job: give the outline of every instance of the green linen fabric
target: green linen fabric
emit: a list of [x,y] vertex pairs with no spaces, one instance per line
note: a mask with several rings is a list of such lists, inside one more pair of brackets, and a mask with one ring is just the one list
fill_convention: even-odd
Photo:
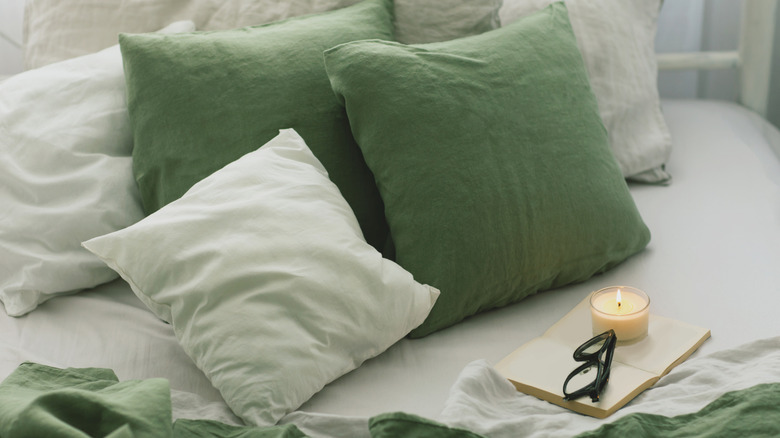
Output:
[[179,419],[173,425],[173,438],[303,438],[308,437],[294,425],[290,424],[278,426],[265,427],[245,426],[234,426],[210,420],[199,420]]
[[385,244],[388,234],[382,203],[374,181],[351,134],[344,110],[335,99],[323,66],[322,51],[340,43],[367,38],[393,39],[393,6],[391,0],[366,0],[349,7],[316,15],[303,16],[265,25],[224,31],[200,32],[170,36],[148,34],[120,36],[127,86],[128,106],[134,137],[133,172],[138,184],[146,213],[150,214],[184,194],[192,185],[229,163],[258,148],[277,135],[280,129],[293,128],[302,135],[356,214],[366,240],[380,251]]
[[306,436],[294,425],[263,427],[244,427],[227,425],[216,421],[180,419],[172,423],[172,410],[169,384],[167,380],[159,378],[119,382],[113,370],[101,368],[71,368],[63,369],[27,362],[22,364],[0,384],[0,437],[71,437],[75,438],[98,437],[121,438],[216,438],[297,438]]
[[383,414],[370,418],[369,423],[369,430],[372,438],[393,438],[397,437],[412,438],[483,438],[483,436],[464,429],[449,427],[440,423],[418,416],[401,412]]
[[171,435],[171,409],[169,382],[164,379],[119,382],[112,370],[97,368],[74,368],[60,369],[33,363],[23,363],[0,384],[0,437],[24,436],[35,437],[133,437],[138,438],[167,437]]
[[512,303],[536,292],[581,281],[609,269],[645,247],[650,237],[612,154],[564,4],[558,3],[501,29],[453,41],[410,46],[384,41],[361,41],[340,45],[325,52],[325,65],[334,90],[346,109],[354,136],[379,187],[396,252],[396,261],[422,282],[438,288],[442,293],[429,318],[410,335],[417,338],[448,326],[478,312]]
[[672,417],[640,413],[630,414],[595,430],[578,435],[578,438],[641,437],[659,437],[672,438],[695,437],[703,438],[714,437],[780,437],[780,415],[777,410],[780,403],[780,383],[768,383],[758,385],[745,389],[726,393],[699,411],[694,413]]

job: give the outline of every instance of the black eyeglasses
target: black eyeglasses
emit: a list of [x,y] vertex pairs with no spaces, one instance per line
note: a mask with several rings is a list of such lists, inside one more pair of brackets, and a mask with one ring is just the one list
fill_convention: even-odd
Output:
[[609,379],[612,359],[617,339],[614,330],[611,329],[592,338],[581,345],[575,351],[573,356],[576,361],[584,363],[569,374],[563,385],[564,401],[571,401],[586,395],[590,396],[593,402],[598,402],[600,394]]

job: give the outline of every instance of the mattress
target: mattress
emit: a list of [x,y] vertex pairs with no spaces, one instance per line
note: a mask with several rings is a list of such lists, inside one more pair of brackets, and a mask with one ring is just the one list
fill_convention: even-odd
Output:
[[[694,357],[736,347],[747,342],[778,335],[777,310],[780,306],[780,151],[780,133],[756,114],[727,102],[667,100],[662,106],[675,146],[666,169],[674,178],[669,185],[630,184],[630,190],[653,236],[648,248],[610,271],[582,283],[533,295],[514,305],[476,315],[452,327],[420,339],[404,339],[350,373],[329,384],[299,409],[310,413],[362,417],[395,410],[436,418],[463,368],[479,358],[492,365],[524,343],[540,335],[591,292],[605,286],[623,284],[642,288],[651,298],[651,312],[711,329],[712,337],[695,353]],[[120,279],[86,292],[52,299],[24,318],[11,318],[0,311],[0,378],[6,377],[24,360],[60,367],[103,367],[113,369],[121,380],[166,377],[180,400],[225,411],[221,396],[180,347],[170,326],[156,318]]]

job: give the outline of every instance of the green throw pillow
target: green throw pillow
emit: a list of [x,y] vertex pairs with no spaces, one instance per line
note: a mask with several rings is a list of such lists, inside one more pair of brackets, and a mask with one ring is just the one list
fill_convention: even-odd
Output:
[[125,67],[129,111],[134,134],[133,171],[138,184],[146,213],[150,214],[184,194],[192,185],[245,154],[258,148],[277,135],[280,129],[293,128],[304,138],[354,211],[367,241],[381,250],[388,236],[381,200],[373,179],[351,134],[344,110],[335,99],[324,68],[322,51],[341,43],[368,38],[393,39],[392,1],[388,0],[367,0],[349,7],[321,14],[294,18],[266,25],[231,30],[173,35],[120,35],[120,41]]
[[504,28],[468,38],[416,46],[380,41],[365,41],[343,44],[325,52],[325,63],[334,91],[345,106],[354,136],[377,181],[396,251],[396,260],[421,282],[440,288],[441,295],[428,319],[411,334],[416,338],[451,325],[474,313],[515,302],[535,292],[585,280],[612,267],[645,247],[650,237],[612,154],[564,4],[558,3]]

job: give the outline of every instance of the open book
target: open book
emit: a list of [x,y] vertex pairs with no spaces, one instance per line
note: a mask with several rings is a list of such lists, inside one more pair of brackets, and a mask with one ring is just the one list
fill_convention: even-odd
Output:
[[580,364],[573,359],[573,352],[580,345],[592,337],[590,306],[588,297],[542,335],[525,344],[500,361],[495,367],[497,371],[510,380],[519,391],[586,415],[601,418],[609,416],[653,384],[692,354],[711,335],[709,330],[671,319],[651,314],[648,337],[629,345],[617,345],[613,358],[609,380],[601,394],[599,402],[592,402],[587,396],[568,402],[563,401],[563,384],[566,376]]

